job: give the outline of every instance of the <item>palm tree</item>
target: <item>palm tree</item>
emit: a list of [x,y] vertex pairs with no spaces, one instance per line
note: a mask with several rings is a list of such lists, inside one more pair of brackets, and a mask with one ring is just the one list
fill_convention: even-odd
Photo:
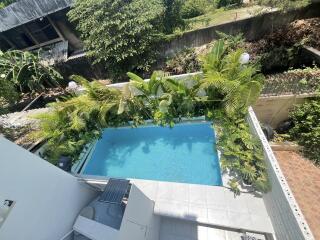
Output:
[[222,103],[227,114],[231,115],[238,111],[242,110],[255,102],[259,96],[263,86],[264,76],[257,71],[257,67],[251,64],[242,64],[240,60],[244,52],[242,49],[227,53],[223,41],[219,39],[214,46],[211,52],[207,54],[204,58],[203,68],[204,76],[203,80],[201,82],[200,88],[204,88],[207,91],[208,101],[218,101],[222,96]]

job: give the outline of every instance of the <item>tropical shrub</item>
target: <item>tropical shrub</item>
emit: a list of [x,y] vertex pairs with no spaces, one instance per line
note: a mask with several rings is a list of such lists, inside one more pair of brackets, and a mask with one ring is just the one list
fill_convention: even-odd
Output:
[[[264,76],[258,72],[258,70],[256,66],[252,64],[242,64],[240,60],[245,50],[240,49],[235,51],[227,52],[223,40],[219,40],[215,44],[211,52],[204,57],[202,70],[203,68],[204,77],[201,84],[201,87],[206,90],[206,94],[208,99],[207,101],[213,103],[215,107],[224,108],[226,113],[231,116],[240,111],[245,109],[256,101],[259,96],[263,86]],[[217,97],[223,100],[220,102],[216,101]],[[214,104],[218,102],[218,105]]]
[[34,133],[32,137],[48,139],[46,146],[44,157],[49,159],[54,164],[61,155],[67,155],[75,159],[77,158],[85,145],[95,139],[99,138],[102,129],[109,126],[116,126],[121,123],[121,116],[117,116],[118,107],[121,98],[121,94],[119,90],[108,88],[96,81],[90,83],[81,77],[73,75],[72,79],[82,84],[85,88],[85,94],[80,95],[67,98],[67,100],[50,104],[52,109],[49,113],[40,114],[34,117],[40,120],[40,130]]
[[173,74],[179,74],[190,73],[200,71],[201,67],[201,64],[197,54],[193,48],[188,48],[178,53],[170,59],[166,61],[166,65],[164,70]]
[[311,160],[313,160],[316,164],[320,164],[320,103],[320,98],[315,98],[317,99],[312,100],[300,105],[297,105],[290,114],[290,116],[294,123],[294,127],[290,131],[291,137],[304,147],[303,153]]
[[248,185],[253,186],[255,190],[262,192],[267,192],[270,188],[264,157],[261,144],[258,139],[253,136],[250,132],[250,129],[245,119],[240,113],[240,117],[229,118],[225,119],[223,115],[220,118],[221,127],[218,131],[218,148],[221,152],[221,165],[223,170],[228,172],[235,177],[230,180],[229,184],[233,191],[237,193],[240,185]]
[[7,88],[10,84],[16,87],[19,92],[30,92],[34,91],[39,92],[43,91],[47,87],[53,87],[57,86],[62,77],[55,69],[43,63],[40,58],[39,53],[35,54],[27,51],[25,52],[18,50],[13,50],[4,52],[0,51],[0,66],[1,80],[8,81],[11,83],[7,86]]
[[186,19],[192,18],[195,17],[202,15],[208,11],[209,10],[213,8],[213,1],[209,0],[188,0],[184,2],[182,9],[182,17]]
[[[163,72],[154,72],[149,81],[145,81],[136,74],[128,73],[130,81],[121,91],[103,86],[96,82],[89,83],[80,77],[72,77],[84,86],[86,90],[84,94],[70,98],[65,101],[52,104],[52,112],[37,117],[41,120],[41,128],[37,135],[48,139],[46,155],[53,164],[62,155],[71,156],[75,162],[81,151],[86,144],[100,137],[103,128],[114,126],[128,125],[131,120],[132,126],[136,127],[149,119],[158,125],[172,127],[183,118],[207,115],[208,119],[226,122],[221,139],[221,150],[224,157],[223,168],[235,174],[236,178],[230,183],[236,192],[238,183],[243,182],[254,186],[255,190],[262,191],[266,189],[267,179],[259,146],[250,133],[245,121],[245,113],[248,106],[254,102],[259,95],[262,85],[262,76],[258,74],[255,66],[251,64],[240,64],[243,51],[239,50],[227,52],[222,40],[218,41],[214,46],[212,51],[204,58],[203,68],[204,73],[191,79],[178,81],[171,78]],[[233,145],[225,147],[225,143]]]
[[218,146],[222,155],[222,159],[221,164],[223,169],[230,172],[234,177],[229,183],[230,187],[236,192],[238,192],[238,186],[243,183],[251,185],[258,191],[266,192],[269,189],[268,180],[261,144],[251,134],[245,119],[247,108],[256,101],[259,96],[263,86],[264,76],[258,72],[258,68],[254,65],[249,63],[245,64],[241,63],[241,57],[244,51],[240,49],[233,51],[232,44],[225,45],[223,40],[219,40],[215,44],[211,52],[207,54],[203,60],[203,68],[204,76],[200,83],[200,87],[206,91],[206,102],[210,109],[218,109],[218,111],[208,112],[210,116],[217,120],[221,123],[222,129],[219,133]]

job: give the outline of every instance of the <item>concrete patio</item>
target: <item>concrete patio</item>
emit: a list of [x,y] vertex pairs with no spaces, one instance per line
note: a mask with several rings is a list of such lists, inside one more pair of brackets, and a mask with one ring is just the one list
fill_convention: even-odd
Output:
[[249,193],[243,193],[239,196],[235,196],[229,189],[223,187],[188,184],[181,183],[163,182],[133,179],[132,182],[148,197],[155,202],[154,213],[163,216],[196,222],[202,224],[208,224],[214,226],[248,230],[266,233],[274,233],[273,227],[263,201],[262,197]]

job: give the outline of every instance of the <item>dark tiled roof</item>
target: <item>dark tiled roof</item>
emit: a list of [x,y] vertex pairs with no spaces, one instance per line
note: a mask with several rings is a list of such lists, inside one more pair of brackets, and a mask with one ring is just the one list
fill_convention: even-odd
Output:
[[71,6],[72,0],[20,0],[0,10],[0,32],[3,32],[15,27],[22,25],[34,20],[48,15]]

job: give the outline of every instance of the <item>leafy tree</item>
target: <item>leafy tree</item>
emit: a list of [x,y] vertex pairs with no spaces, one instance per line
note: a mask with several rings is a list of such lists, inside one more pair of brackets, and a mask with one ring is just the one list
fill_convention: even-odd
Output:
[[165,34],[169,34],[173,33],[176,28],[183,28],[185,25],[184,21],[182,17],[182,9],[184,0],[162,0],[164,9],[163,20],[163,31]]
[[[164,11],[163,5],[160,0],[152,0],[148,1],[140,0],[76,0],[68,15],[71,21],[76,23],[88,54],[96,59],[96,62],[105,62],[109,72],[117,77],[126,72],[139,69],[148,70],[153,61],[152,56],[154,52],[154,43],[158,41],[160,37],[160,33],[157,27],[161,22]],[[159,26],[160,30],[163,27]]]
[[43,91],[47,87],[52,87],[57,86],[62,77],[55,69],[47,65],[43,62],[41,60],[39,53],[35,54],[27,51],[25,52],[18,50],[13,50],[4,52],[0,51],[0,70],[2,79],[8,81],[19,90],[19,92]]

